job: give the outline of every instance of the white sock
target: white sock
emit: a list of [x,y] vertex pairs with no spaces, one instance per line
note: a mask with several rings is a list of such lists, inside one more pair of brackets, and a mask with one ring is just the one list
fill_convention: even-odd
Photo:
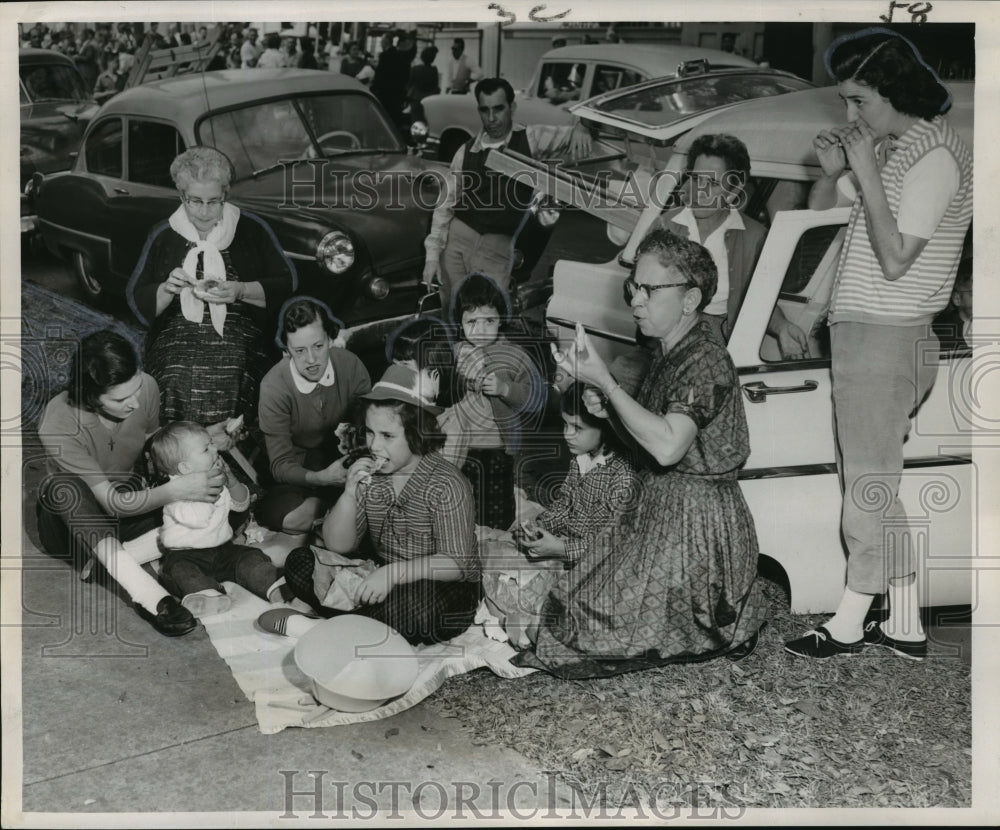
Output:
[[888,618],[882,625],[883,632],[894,639],[906,641],[919,641],[925,639],[925,633],[921,622],[919,600],[915,573],[907,576],[890,580],[888,588],[890,613]]
[[141,565],[161,558],[161,552],[158,543],[159,528],[155,528],[140,536],[121,544],[121,546],[137,564]]
[[133,600],[151,613],[156,614],[157,604],[165,597],[169,595],[158,582],[143,569],[124,549],[118,541],[112,537],[107,537],[96,544],[93,549],[94,555],[104,566],[113,579],[126,590]]
[[873,595],[869,594],[862,594],[845,587],[843,596],[833,617],[828,621],[824,625],[834,639],[843,643],[854,643],[862,638],[864,619],[872,603]]

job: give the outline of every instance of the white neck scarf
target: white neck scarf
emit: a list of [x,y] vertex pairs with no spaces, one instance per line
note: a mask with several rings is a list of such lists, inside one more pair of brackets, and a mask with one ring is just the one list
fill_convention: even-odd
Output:
[[[227,202],[223,206],[222,217],[203,240],[189,218],[182,204],[169,218],[170,227],[186,240],[196,244],[188,250],[181,268],[192,277],[197,271],[198,254],[203,253],[203,278],[223,281],[227,279],[225,264],[220,251],[228,248],[234,237],[240,213],[239,208]],[[194,295],[192,286],[185,286],[180,293],[181,310],[186,319],[195,323],[202,323],[205,302]],[[227,308],[225,303],[211,303],[209,309],[213,326],[217,333],[222,337]]]

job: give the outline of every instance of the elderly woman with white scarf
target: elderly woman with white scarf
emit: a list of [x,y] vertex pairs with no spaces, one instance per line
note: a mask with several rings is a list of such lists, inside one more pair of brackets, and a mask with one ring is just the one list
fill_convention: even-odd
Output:
[[209,427],[218,444],[226,441],[221,427],[229,417],[255,417],[257,390],[264,370],[275,362],[270,339],[277,310],[296,289],[298,276],[269,226],[260,218],[227,202],[234,166],[218,149],[198,146],[188,149],[175,158],[169,170],[182,202],[171,216],[152,230],[128,285],[128,301],[138,320],[151,329],[146,346],[146,369],[160,384],[162,421],[192,420]]

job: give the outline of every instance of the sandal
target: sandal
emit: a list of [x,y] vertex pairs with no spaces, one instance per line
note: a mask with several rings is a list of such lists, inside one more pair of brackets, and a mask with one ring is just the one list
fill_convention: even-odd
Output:
[[289,637],[288,626],[291,617],[301,617],[305,619],[316,620],[320,619],[318,615],[305,613],[289,608],[274,608],[264,612],[254,621],[254,628],[258,631],[267,635],[285,638]]

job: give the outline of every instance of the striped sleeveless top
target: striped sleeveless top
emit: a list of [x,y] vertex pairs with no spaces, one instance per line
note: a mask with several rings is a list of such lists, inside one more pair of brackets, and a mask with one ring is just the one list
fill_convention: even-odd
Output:
[[885,278],[868,235],[864,206],[860,193],[854,204],[832,294],[829,322],[853,321],[892,325],[911,325],[929,322],[935,314],[947,305],[962,250],[965,235],[972,218],[972,153],[943,117],[939,116],[930,121],[920,119],[898,139],[896,149],[880,172],[891,212],[898,217],[904,176],[909,169],[934,148],[944,147],[951,153],[959,169],[959,186],[933,235],[907,272],[893,282]]

